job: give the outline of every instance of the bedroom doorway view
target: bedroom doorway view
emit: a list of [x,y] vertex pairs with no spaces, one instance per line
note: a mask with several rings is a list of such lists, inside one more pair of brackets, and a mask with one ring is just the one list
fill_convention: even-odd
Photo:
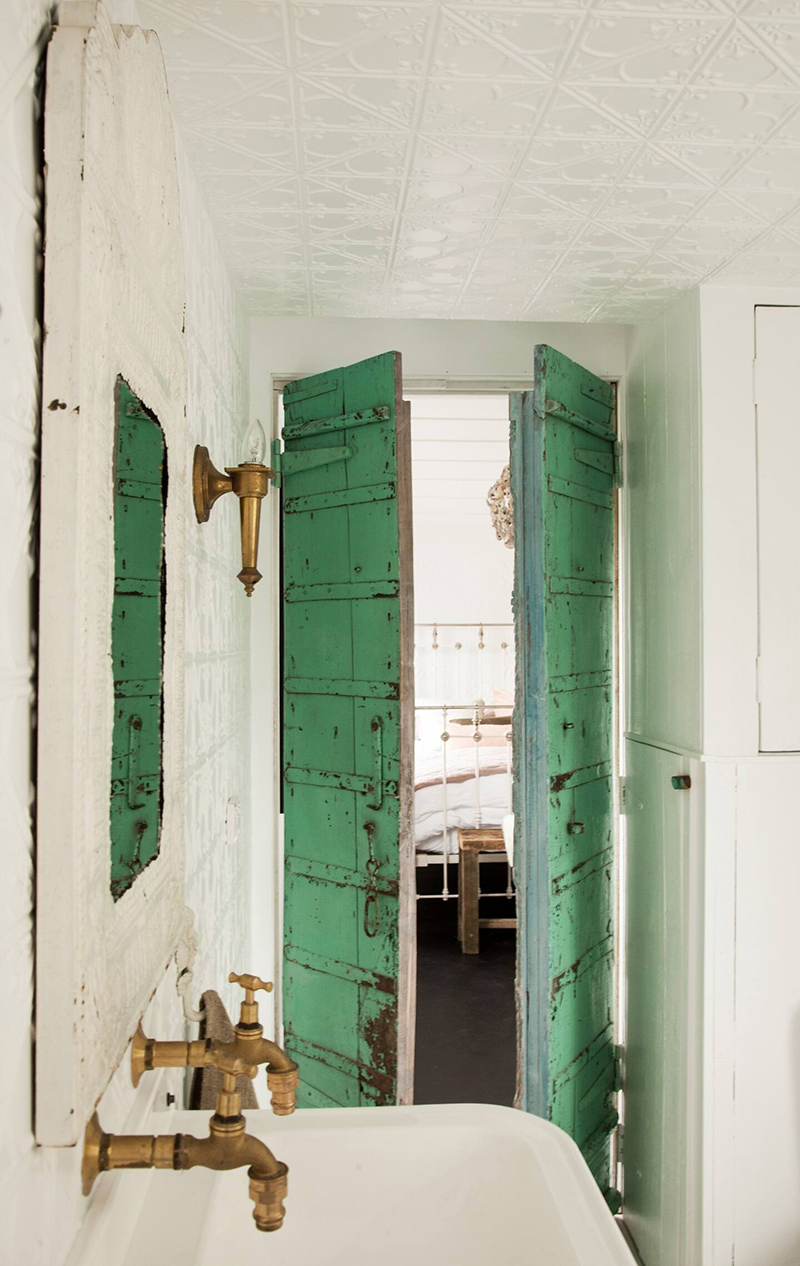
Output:
[[415,619],[414,837],[417,914],[417,992],[414,1100],[419,1103],[480,1101],[512,1105],[516,1086],[516,901],[513,870],[512,769],[512,720],[515,667],[512,597],[514,568],[513,542],[508,537],[509,398],[507,394],[412,394],[411,411]]

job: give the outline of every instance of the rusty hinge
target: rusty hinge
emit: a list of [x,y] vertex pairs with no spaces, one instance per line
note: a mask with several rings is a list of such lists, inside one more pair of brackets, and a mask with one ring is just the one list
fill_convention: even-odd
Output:
[[[623,1045],[617,1044],[614,1048],[614,1089],[616,1093],[623,1089],[624,1077],[624,1063],[625,1049]],[[619,1127],[620,1137],[622,1127]]]
[[582,464],[606,474],[612,475],[614,486],[619,487],[622,481],[621,469],[622,451],[620,443],[615,440],[612,453],[605,450],[581,448],[575,448],[574,453],[576,460]]

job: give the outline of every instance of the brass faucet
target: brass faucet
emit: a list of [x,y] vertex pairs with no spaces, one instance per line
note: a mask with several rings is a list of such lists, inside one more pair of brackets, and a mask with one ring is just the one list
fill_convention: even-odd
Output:
[[282,1226],[285,1212],[283,1202],[287,1194],[288,1166],[276,1159],[263,1142],[245,1132],[246,1122],[241,1112],[241,1097],[237,1089],[237,1075],[256,1076],[257,1068],[238,1059],[223,1058],[215,1064],[223,1073],[223,1087],[218,1097],[216,1112],[211,1116],[209,1137],[199,1138],[189,1135],[115,1135],[104,1133],[95,1112],[85,1131],[82,1170],[83,1193],[88,1196],[98,1175],[114,1169],[139,1169],[146,1168],[184,1170],[200,1166],[219,1172],[248,1165],[249,1193],[254,1203],[253,1217],[259,1231],[276,1231]]
[[266,1064],[268,1086],[271,1092],[271,1106],[275,1115],[288,1115],[294,1112],[296,1104],[295,1093],[299,1083],[298,1067],[276,1043],[264,1038],[254,994],[260,990],[270,992],[274,985],[250,974],[241,975],[231,972],[228,981],[241,985],[245,991],[245,998],[241,1004],[239,1021],[234,1027],[234,1040],[227,1043],[208,1039],[189,1042],[159,1041],[146,1037],[140,1024],[132,1042],[131,1071],[133,1085],[137,1087],[143,1072],[158,1068],[220,1066],[219,1059],[239,1060],[248,1065]]
[[237,1083],[238,1076],[256,1077],[259,1064],[266,1064],[273,1111],[278,1115],[289,1115],[295,1110],[295,1093],[299,1083],[297,1066],[278,1045],[264,1038],[254,994],[260,990],[271,992],[273,985],[255,976],[230,974],[229,981],[246,989],[233,1041],[226,1043],[209,1039],[193,1041],[158,1041],[145,1036],[140,1022],[132,1043],[131,1076],[135,1088],[144,1072],[159,1068],[214,1067],[223,1073],[223,1083],[206,1139],[185,1135],[108,1135],[102,1130],[96,1112],[85,1129],[82,1171],[83,1193],[88,1196],[99,1173],[115,1169],[149,1168],[183,1170],[198,1166],[221,1171],[247,1165],[257,1229],[274,1232],[283,1224],[288,1170],[259,1139],[247,1134]]

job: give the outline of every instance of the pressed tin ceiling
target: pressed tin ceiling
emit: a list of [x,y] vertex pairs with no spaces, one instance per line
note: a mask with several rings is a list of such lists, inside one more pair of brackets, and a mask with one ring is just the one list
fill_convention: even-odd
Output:
[[488,2],[273,3],[268,0],[138,0],[142,20],[157,29],[165,52],[175,113],[233,273],[254,312],[301,315],[629,321],[654,314],[698,281],[800,283],[800,0],[528,0]]

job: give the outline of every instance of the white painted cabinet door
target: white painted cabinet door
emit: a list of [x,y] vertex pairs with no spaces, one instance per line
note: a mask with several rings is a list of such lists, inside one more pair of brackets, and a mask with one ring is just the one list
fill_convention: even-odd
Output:
[[759,602],[759,669],[760,751],[800,751],[800,538],[798,482],[800,475],[800,393],[796,371],[800,354],[800,307],[756,307],[756,402]]
[[[665,750],[631,740],[626,743],[625,815],[626,889],[624,898],[627,999],[625,1025],[623,1164],[624,1168],[624,1214],[646,1266],[698,1266],[699,1225],[693,1214],[692,1192],[699,1177],[700,1115],[696,1095],[700,1071],[701,983],[701,919],[702,867],[700,841],[690,848],[697,826],[702,789],[700,763]],[[692,779],[692,790],[673,789],[672,777],[688,772]]]
[[800,958],[798,954],[798,894],[800,890],[800,828],[797,823],[798,760],[779,759],[743,762],[736,766],[736,823],[735,998],[732,1041],[735,1063],[735,1081],[732,1093],[733,1247],[725,1261],[735,1260],[736,1266],[783,1266],[800,1261]]

